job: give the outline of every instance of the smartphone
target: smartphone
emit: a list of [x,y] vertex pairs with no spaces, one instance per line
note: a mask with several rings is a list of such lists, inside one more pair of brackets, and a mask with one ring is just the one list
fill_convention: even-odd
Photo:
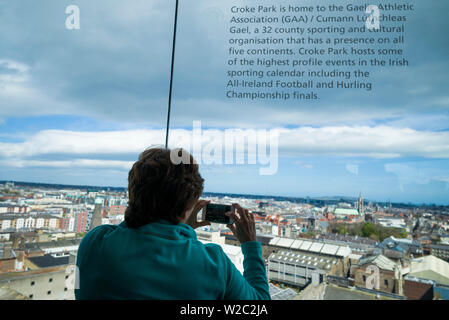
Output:
[[204,220],[215,223],[226,224],[232,224],[233,222],[231,218],[224,213],[228,212],[232,212],[234,208],[230,205],[217,204],[209,203],[203,209],[203,220]]

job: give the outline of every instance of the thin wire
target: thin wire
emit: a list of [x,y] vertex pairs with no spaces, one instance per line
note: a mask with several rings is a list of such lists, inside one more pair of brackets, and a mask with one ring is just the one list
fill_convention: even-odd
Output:
[[176,0],[175,18],[174,23],[173,43],[172,52],[171,70],[170,83],[169,95],[168,106],[167,120],[166,131],[166,135],[165,148],[168,148],[169,129],[170,121],[171,106],[172,96],[173,80],[174,66],[175,58],[176,38],[177,26],[178,10],[179,0]]

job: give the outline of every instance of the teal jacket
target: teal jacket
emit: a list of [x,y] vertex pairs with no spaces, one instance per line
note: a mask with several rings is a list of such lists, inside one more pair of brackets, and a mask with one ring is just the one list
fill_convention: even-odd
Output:
[[86,234],[79,247],[76,264],[78,269],[75,292],[76,299],[160,299],[213,300],[220,299],[243,300],[270,299],[265,266],[262,256],[261,243],[256,241],[245,242],[241,246],[244,257],[243,265],[244,269],[243,277],[218,244],[204,244],[197,240],[196,232],[189,225],[181,223],[175,225],[163,219],[136,229],[128,228],[124,222],[117,226],[111,225],[103,225],[95,228]]

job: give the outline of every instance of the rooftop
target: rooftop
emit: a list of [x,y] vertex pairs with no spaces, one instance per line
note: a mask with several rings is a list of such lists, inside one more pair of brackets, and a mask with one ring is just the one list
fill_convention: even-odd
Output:
[[331,234],[321,235],[320,238],[324,240],[331,240],[335,241],[348,242],[356,244],[363,244],[373,246],[377,244],[377,241],[369,238],[354,236],[338,234],[330,233]]
[[29,215],[31,214],[4,214],[0,216],[0,220],[10,220],[21,219],[25,219],[25,220],[30,218],[35,219],[57,219],[58,217],[53,215],[47,214]]
[[311,254],[305,254],[288,251],[280,251],[275,253],[270,254],[268,260],[274,262],[289,264],[303,267],[314,268],[327,271],[330,270],[332,265],[337,263],[337,259],[325,258],[317,255]]
[[444,250],[449,250],[449,245],[447,244],[433,244],[429,246],[433,249]]
[[368,292],[361,291],[354,288],[347,288],[339,287],[332,285],[326,285],[323,300],[380,300],[378,299],[385,300],[395,300],[394,298],[390,298],[382,295],[378,295]]
[[[262,245],[267,245],[273,238],[273,236],[261,235],[257,235],[256,238],[256,240],[262,243]],[[234,235],[228,234],[224,234],[223,236],[227,239],[237,241],[237,239]]]
[[30,261],[35,265],[40,268],[44,268],[58,266],[68,265],[69,263],[69,257],[68,255],[59,257],[54,257],[56,256],[49,254],[45,254],[47,255],[26,258]]
[[0,276],[0,287],[2,282],[7,282],[14,279],[28,278],[32,278],[41,275],[58,273],[62,272],[66,272],[67,266],[56,266],[58,267],[53,267],[27,271],[17,272],[1,273]]
[[6,286],[3,287],[0,287],[0,301],[5,300],[27,300],[29,299],[16,291]]
[[76,238],[74,239],[64,239],[56,241],[45,242],[33,243],[26,243],[25,245],[25,249],[30,250],[35,250],[44,249],[55,248],[73,246],[79,246],[80,243],[82,239],[80,238]]
[[273,300],[291,300],[295,298],[298,294],[295,290],[291,289],[292,288],[282,289],[277,287],[271,283],[269,283],[269,289],[272,301]]
[[373,264],[384,270],[395,271],[396,263],[388,258],[381,254],[377,255],[373,255],[366,257],[362,258],[358,261],[357,265],[361,266],[370,263],[368,264]]
[[414,277],[430,280],[433,280],[440,284],[449,285],[449,263],[432,255],[422,257],[418,258],[411,261],[411,266],[409,276]]
[[337,208],[334,210],[334,214],[337,215],[343,215],[347,216],[352,215],[360,215],[359,211],[356,209],[341,208]]
[[343,257],[347,257],[351,253],[351,249],[345,245],[337,245],[326,243],[326,241],[317,241],[298,239],[284,238],[280,237],[276,237],[270,240],[269,245],[281,247],[288,249],[292,249],[311,252],[320,254],[333,255]]

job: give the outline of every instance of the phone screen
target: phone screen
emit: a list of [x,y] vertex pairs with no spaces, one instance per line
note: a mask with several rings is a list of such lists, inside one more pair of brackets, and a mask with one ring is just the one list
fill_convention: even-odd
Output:
[[227,212],[232,211],[232,206],[228,205],[216,204],[208,204],[205,208],[205,220],[216,223],[227,224],[231,224],[233,223],[231,218],[224,214]]

